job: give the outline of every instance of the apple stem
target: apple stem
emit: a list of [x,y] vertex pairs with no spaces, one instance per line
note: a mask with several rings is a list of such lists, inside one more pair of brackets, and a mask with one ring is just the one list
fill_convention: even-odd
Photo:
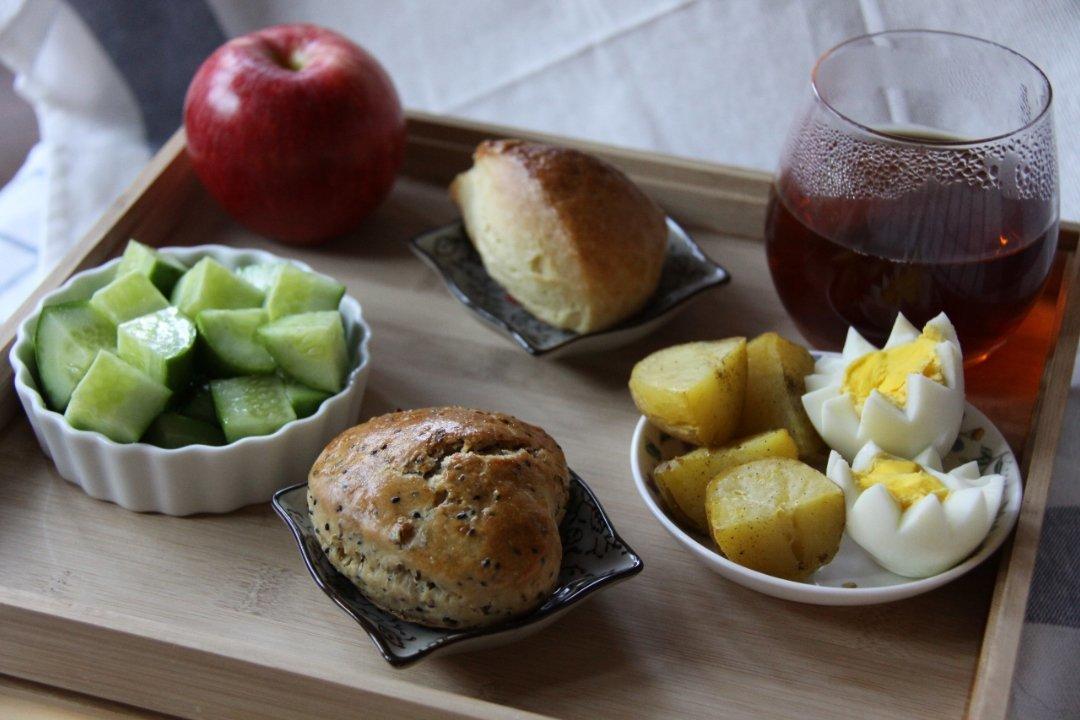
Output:
[[306,58],[299,48],[288,52],[284,52],[276,47],[269,47],[269,53],[271,58],[275,64],[283,69],[293,71],[299,71],[303,69],[306,63]]

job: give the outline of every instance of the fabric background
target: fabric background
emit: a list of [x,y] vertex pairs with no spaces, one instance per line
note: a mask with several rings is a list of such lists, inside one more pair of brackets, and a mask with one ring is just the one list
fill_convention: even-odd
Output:
[[[809,71],[819,54],[847,37],[887,29],[918,27],[958,31],[991,39],[1020,51],[1046,71],[1054,87],[1064,219],[1080,219],[1080,4],[1074,0],[968,0],[946,3],[935,0],[456,0],[351,0],[0,0],[0,60],[17,74],[17,90],[35,107],[41,139],[18,174],[0,193],[0,316],[10,313],[39,278],[89,226],[178,125],[185,85],[200,61],[225,38],[270,24],[307,20],[335,28],[368,48],[388,67],[407,107],[772,171],[790,122],[807,94]],[[1080,718],[1080,503],[1078,430],[1080,413],[1080,371],[1074,380],[1015,681],[1011,713],[1016,718]]]

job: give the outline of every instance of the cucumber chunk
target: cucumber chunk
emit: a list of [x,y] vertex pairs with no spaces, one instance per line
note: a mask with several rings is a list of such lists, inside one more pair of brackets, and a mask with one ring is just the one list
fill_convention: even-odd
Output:
[[62,412],[67,405],[73,391],[101,349],[114,349],[116,342],[116,328],[110,320],[84,301],[78,301],[43,307],[35,332],[35,362],[43,394],[50,408]]
[[348,362],[342,318],[337,311],[322,311],[287,316],[258,328],[259,338],[280,367],[291,377],[312,388],[332,393],[340,391],[344,385]]
[[116,271],[116,278],[131,272],[135,272],[147,276],[163,295],[170,293],[177,281],[187,270],[187,266],[177,260],[163,254],[152,248],[132,239],[128,243]]
[[200,358],[209,374],[225,377],[273,373],[277,364],[257,338],[256,330],[267,322],[266,312],[260,308],[234,310],[207,309],[199,314],[196,322],[200,339]]
[[285,263],[259,263],[238,268],[235,272],[238,276],[265,293],[269,291],[281,269],[286,266]]
[[215,425],[173,412],[165,412],[158,416],[153,422],[143,438],[142,441],[161,447],[171,449],[192,445],[225,445],[225,438],[220,428]]
[[262,291],[250,284],[210,257],[204,257],[177,282],[172,294],[172,303],[190,318],[196,318],[203,310],[215,308],[232,309],[261,307],[264,297]]
[[136,272],[130,272],[123,275],[118,275],[112,282],[93,293],[89,301],[91,305],[117,325],[134,318],[169,307],[168,301],[146,276]]
[[219,427],[219,423],[209,385],[203,385],[197,388],[186,397],[177,403],[175,411],[179,414]]
[[138,441],[154,419],[164,409],[171,394],[168,388],[107,350],[101,350],[73,392],[64,416],[74,428],[99,432],[117,442],[130,443]]
[[195,325],[175,308],[168,308],[124,322],[117,328],[117,352],[120,358],[173,390],[183,388],[192,376],[196,331]]
[[314,389],[295,382],[286,382],[285,389],[287,396],[298,418],[308,417],[316,412],[324,400],[330,397],[329,393]]
[[275,376],[251,376],[211,381],[210,386],[216,411],[226,438],[230,443],[245,437],[271,434],[285,424],[296,419],[296,415],[288,399],[282,381]]
[[284,265],[279,270],[270,288],[267,292],[265,306],[271,322],[287,315],[319,311],[337,310],[346,287],[332,279],[312,272],[308,272],[291,265]]

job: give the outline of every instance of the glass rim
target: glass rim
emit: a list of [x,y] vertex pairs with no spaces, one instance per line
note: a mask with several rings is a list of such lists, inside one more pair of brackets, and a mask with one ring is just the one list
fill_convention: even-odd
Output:
[[[1038,65],[1022,54],[1002,44],[983,38],[951,31],[912,28],[889,30],[855,36],[841,42],[824,52],[816,61],[811,72],[811,88],[815,99],[842,121],[858,128],[871,135],[895,142],[917,145],[928,145],[950,147],[963,147],[1002,140],[1026,131],[1041,122],[1051,109],[1053,97],[1053,87],[1047,75]],[[824,97],[818,88],[818,76],[822,63],[847,46],[876,38],[902,35],[943,36],[973,41],[1003,50],[1017,58],[1035,71],[1042,80],[1047,90],[1046,99],[1038,114],[1022,126],[994,135],[973,139],[953,140],[933,138],[921,138],[914,140],[909,136],[874,128],[858,121],[842,112]]]

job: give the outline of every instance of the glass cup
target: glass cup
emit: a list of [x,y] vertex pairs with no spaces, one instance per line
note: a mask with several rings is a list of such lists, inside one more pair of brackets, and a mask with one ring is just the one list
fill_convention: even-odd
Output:
[[962,35],[930,31],[893,31],[853,38],[824,53],[812,72],[812,95],[788,137],[769,203],[765,233],[770,272],[783,303],[808,341],[823,349],[839,349],[850,325],[875,344],[884,342],[899,311],[918,327],[943,310],[956,327],[967,363],[977,362],[999,347],[1030,311],[1050,272],[1057,244],[1059,213],[1058,173],[1049,81],[1041,70],[1024,57],[996,43]]

